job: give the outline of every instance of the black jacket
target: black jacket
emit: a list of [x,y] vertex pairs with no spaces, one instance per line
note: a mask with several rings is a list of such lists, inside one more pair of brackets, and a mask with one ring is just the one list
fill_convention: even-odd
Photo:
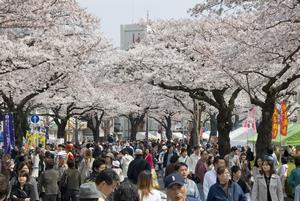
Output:
[[[170,153],[166,152],[164,155],[163,162],[163,167],[167,167],[168,159],[168,154]],[[177,154],[174,150],[173,152],[173,156],[176,155],[177,157]],[[169,160],[169,162],[170,162],[170,161]]]
[[30,198],[31,201],[34,201],[35,199],[34,193],[34,189],[32,185],[28,183],[25,184],[23,189],[21,189],[19,183],[18,183],[14,185],[13,184],[10,195],[10,200],[15,201],[22,201],[26,198]]
[[137,184],[137,180],[140,173],[141,172],[145,170],[147,170],[151,171],[151,168],[149,164],[146,160],[141,157],[143,156],[139,156],[134,159],[134,160],[130,162],[127,173],[128,178],[133,184]]

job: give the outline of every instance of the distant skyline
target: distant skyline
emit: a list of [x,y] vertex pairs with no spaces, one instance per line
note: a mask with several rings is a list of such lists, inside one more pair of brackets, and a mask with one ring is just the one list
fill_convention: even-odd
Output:
[[80,5],[85,8],[91,13],[95,15],[101,19],[101,29],[105,36],[109,39],[111,39],[114,46],[119,47],[120,45],[120,24],[126,24],[137,23],[142,18],[147,18],[147,12],[149,12],[149,18],[154,20],[155,19],[175,19],[191,17],[187,10],[193,7],[200,0],[79,0]]

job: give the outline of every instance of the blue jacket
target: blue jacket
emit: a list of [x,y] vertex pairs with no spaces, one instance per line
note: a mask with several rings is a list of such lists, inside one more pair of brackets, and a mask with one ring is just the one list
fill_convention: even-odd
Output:
[[225,193],[222,187],[218,182],[212,186],[210,187],[208,195],[206,201],[245,201],[247,200],[241,188],[237,183],[230,181],[229,180],[228,189],[228,197]]

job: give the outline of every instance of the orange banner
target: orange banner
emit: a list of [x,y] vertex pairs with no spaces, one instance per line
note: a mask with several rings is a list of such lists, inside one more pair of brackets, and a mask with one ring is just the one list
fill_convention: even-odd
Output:
[[287,136],[288,120],[287,107],[285,102],[283,100],[281,103],[280,123],[280,134],[283,136]]
[[277,138],[278,130],[278,112],[275,106],[272,118],[272,139],[276,139]]

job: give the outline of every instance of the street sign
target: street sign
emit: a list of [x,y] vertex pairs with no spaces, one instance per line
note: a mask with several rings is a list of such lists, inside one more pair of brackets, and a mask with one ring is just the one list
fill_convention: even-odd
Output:
[[40,119],[38,115],[32,115],[31,118],[31,122],[34,123],[38,123]]

